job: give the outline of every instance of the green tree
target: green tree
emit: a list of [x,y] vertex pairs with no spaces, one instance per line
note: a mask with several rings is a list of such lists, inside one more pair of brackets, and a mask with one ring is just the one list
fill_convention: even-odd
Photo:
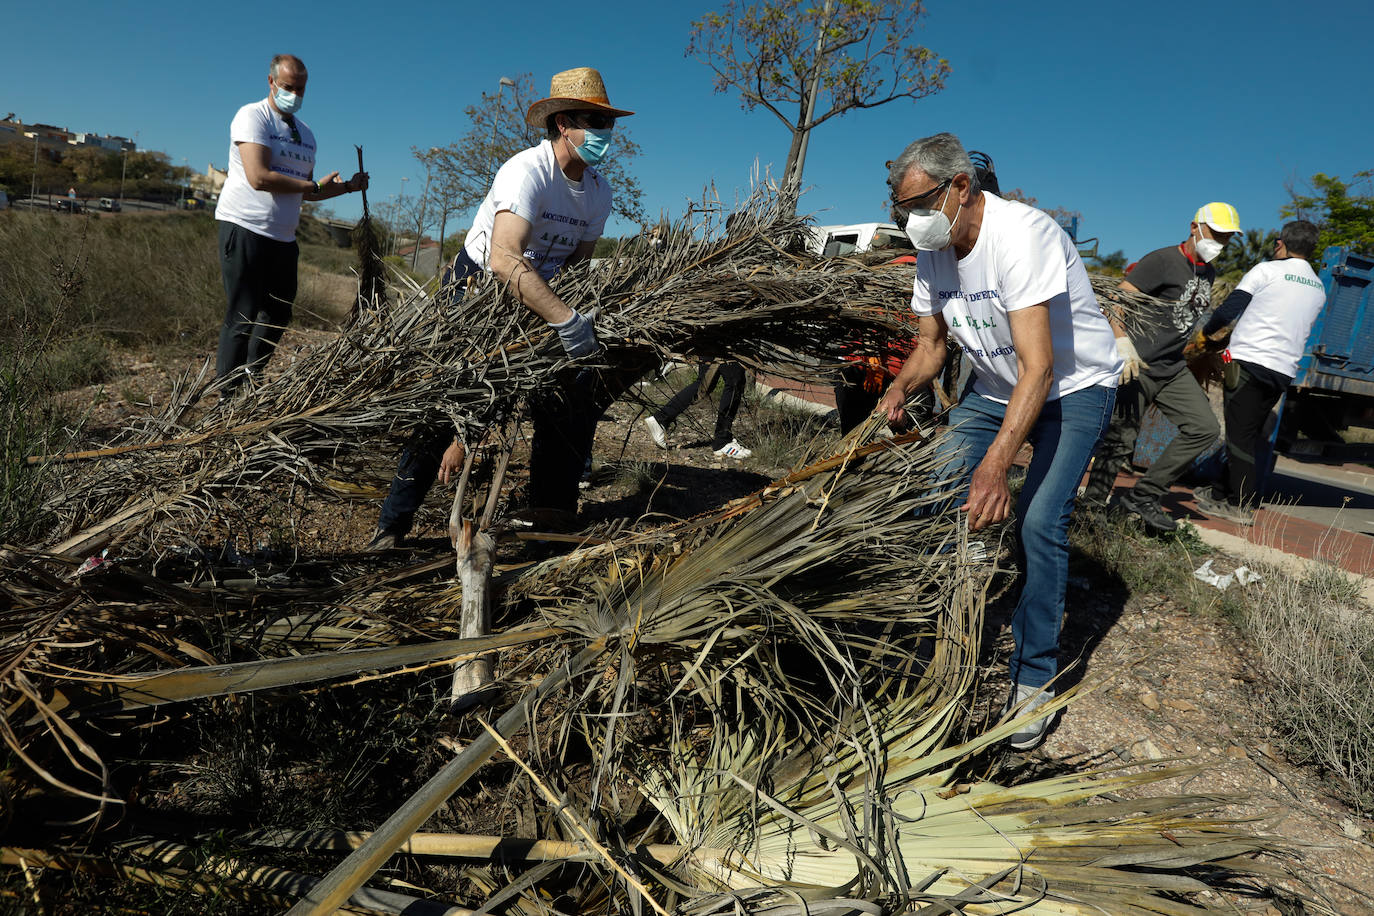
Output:
[[[63,163],[73,172],[75,179],[79,184],[86,185],[109,178],[119,178],[119,159],[118,155],[96,147],[82,147],[74,150],[63,157]],[[113,163],[113,175],[109,174]]]
[[1312,194],[1300,194],[1290,185],[1291,202],[1281,209],[1281,216],[1286,219],[1308,219],[1320,228],[1317,257],[1330,245],[1344,245],[1365,253],[1374,253],[1374,182],[1374,170],[1355,172],[1353,183],[1347,184],[1338,177],[1317,173],[1310,180]]
[[[542,141],[545,131],[525,124],[525,113],[531,103],[542,95],[535,90],[531,74],[525,73],[517,77],[510,92],[482,93],[480,102],[464,109],[472,128],[458,142],[423,153],[415,151],[416,158],[426,162],[432,171],[431,194],[436,196],[435,215],[475,209],[485,197],[500,166],[513,155]],[[641,225],[646,219],[642,204],[642,188],[630,169],[630,164],[641,151],[622,120],[616,126],[610,156],[596,167],[613,189],[613,214]]]
[[856,109],[872,108],[904,98],[919,99],[941,90],[950,71],[949,62],[911,40],[924,12],[923,0],[805,0],[768,0],[747,5],[729,0],[720,12],[710,12],[695,22],[686,52],[705,62],[715,74],[714,87],[716,92],[738,90],[744,110],[762,107],[773,114],[791,133],[791,143],[784,168],[782,189],[786,205],[794,209],[800,190],[809,133],[823,122]]
[[1251,228],[1229,243],[1218,256],[1214,263],[1218,279],[1233,283],[1238,282],[1245,272],[1273,254],[1273,243],[1278,236],[1278,231]]
[[1108,254],[1100,254],[1090,259],[1095,269],[1102,273],[1117,276],[1123,275],[1128,259],[1123,250],[1118,250]]

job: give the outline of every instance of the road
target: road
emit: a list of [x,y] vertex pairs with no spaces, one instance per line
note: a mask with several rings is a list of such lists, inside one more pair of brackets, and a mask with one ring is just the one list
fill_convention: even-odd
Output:
[[1266,508],[1295,517],[1348,531],[1374,535],[1374,468],[1358,465],[1334,465],[1299,461],[1281,456],[1277,460],[1265,500]]

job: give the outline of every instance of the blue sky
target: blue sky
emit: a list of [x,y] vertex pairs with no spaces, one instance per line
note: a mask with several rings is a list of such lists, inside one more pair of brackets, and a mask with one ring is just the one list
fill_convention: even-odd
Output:
[[[1083,214],[1081,232],[1131,256],[1184,239],[1194,209],[1213,198],[1232,202],[1246,227],[1277,228],[1287,181],[1302,184],[1316,171],[1346,177],[1374,166],[1374,119],[1368,115],[1374,6],[1353,0],[1298,6],[1262,0],[1228,0],[1162,7],[1119,2],[1053,3],[931,0],[918,40],[949,60],[954,72],[942,94],[831,119],[811,137],[803,207],[825,224],[885,219],[883,163],[914,138],[947,129],[994,157],[1002,184]],[[77,130],[126,135],[197,168],[227,163],[228,124],[237,107],[266,95],[265,65],[274,52],[295,52],[307,62],[311,79],[302,116],[318,135],[320,168],[352,173],[355,143],[364,145],[375,205],[424,179],[409,150],[454,142],[467,132],[462,110],[505,76],[531,71],[540,89],[558,69],[595,65],[606,79],[612,103],[638,112],[625,122],[644,152],[633,168],[643,184],[647,212],[676,217],[712,180],[726,200],[746,192],[755,161],[780,171],[790,137],[771,114],[742,112],[737,97],[712,93],[710,69],[684,54],[692,19],[721,4],[608,0],[583,6],[530,0],[517,4],[238,3],[220,6],[219,21],[198,24],[210,8],[67,0],[60,13],[71,28],[55,28],[53,7],[23,3],[8,11],[6,52],[0,59],[0,111]],[[341,199],[340,215],[356,215],[357,196]],[[70,52],[61,52],[62,33],[70,33]],[[616,235],[635,228],[613,224]]]

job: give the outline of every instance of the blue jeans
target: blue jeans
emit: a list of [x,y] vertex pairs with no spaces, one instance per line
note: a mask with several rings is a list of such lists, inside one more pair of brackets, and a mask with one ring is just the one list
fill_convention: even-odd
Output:
[[[1034,452],[1016,505],[1014,526],[1018,542],[1018,558],[1023,575],[1020,597],[1011,622],[1015,647],[1009,664],[1012,683],[1037,688],[1052,680],[1058,669],[1058,644],[1063,615],[1068,568],[1068,527],[1078,489],[1094,449],[1112,417],[1116,388],[1095,386],[1046,402],[1027,439]],[[1007,407],[970,390],[950,414],[951,434],[940,443],[941,456],[949,458],[948,479],[960,482],[960,505],[966,499],[968,480],[1000,430]]]

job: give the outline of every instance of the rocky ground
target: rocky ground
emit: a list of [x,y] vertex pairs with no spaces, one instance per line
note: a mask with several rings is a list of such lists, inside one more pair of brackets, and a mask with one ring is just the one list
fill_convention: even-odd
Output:
[[[1374,914],[1374,825],[1340,803],[1320,774],[1287,762],[1267,721],[1260,679],[1243,639],[1221,614],[1200,613],[1165,594],[1134,591],[1096,564],[1075,555],[1068,591],[1063,656],[1082,660],[1071,675],[1085,690],[1040,749],[1028,756],[1012,755],[995,766],[1032,772],[1173,759],[1200,767],[1194,775],[1161,784],[1158,791],[1243,798],[1226,810],[1238,818],[1260,818],[1255,827],[1304,845],[1303,859],[1290,863],[1294,888],[1305,882],[1309,893],[1334,913]],[[744,462],[717,459],[707,445],[715,403],[700,401],[670,431],[670,449],[656,449],[642,425],[643,406],[625,402],[614,405],[598,430],[596,467],[584,498],[584,514],[590,522],[650,514],[687,516],[753,490],[786,470],[800,437],[837,436],[812,417],[781,413],[750,400],[736,423],[737,438],[757,452]],[[88,429],[99,439],[165,395],[173,372],[183,371],[188,361],[133,354],[116,380],[72,394],[72,402],[89,407]],[[360,489],[354,498],[308,507],[296,527],[302,550],[325,554],[357,551],[371,534],[391,457],[378,456],[373,478],[351,482]],[[411,551],[440,555],[449,550],[446,535],[447,501],[436,491],[420,517]],[[1010,640],[1006,622],[1010,602],[1004,598],[991,608],[987,696],[1000,698],[998,679]],[[289,331],[276,362],[278,369],[305,355],[325,331]],[[632,393],[646,403],[662,403],[683,377],[649,382]],[[1286,914],[1304,912],[1297,904],[1279,898],[1256,911]],[[516,466],[512,478],[520,481],[525,468]]]

